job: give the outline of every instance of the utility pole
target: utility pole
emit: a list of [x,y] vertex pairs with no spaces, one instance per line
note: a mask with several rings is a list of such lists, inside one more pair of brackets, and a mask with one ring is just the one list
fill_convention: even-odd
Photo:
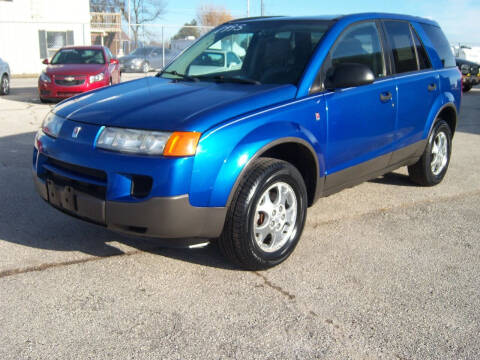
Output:
[[264,16],[264,0],[261,0],[261,16]]
[[250,0],[247,0],[247,17],[250,17]]
[[130,53],[131,47],[131,26],[130,9],[130,0],[128,0],[128,53]]

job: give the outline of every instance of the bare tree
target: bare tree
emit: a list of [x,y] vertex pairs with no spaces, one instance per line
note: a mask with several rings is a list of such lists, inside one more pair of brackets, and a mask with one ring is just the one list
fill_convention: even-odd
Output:
[[233,17],[229,11],[223,6],[218,6],[210,4],[204,4],[199,7],[197,11],[197,16],[199,24],[203,26],[216,26],[226,22],[233,19]]
[[[130,20],[134,45],[135,49],[138,46],[139,34],[141,26],[158,19],[165,14],[166,4],[164,0],[90,0],[90,7],[91,11],[104,12],[120,12],[126,22]],[[127,8],[130,3],[130,9]]]

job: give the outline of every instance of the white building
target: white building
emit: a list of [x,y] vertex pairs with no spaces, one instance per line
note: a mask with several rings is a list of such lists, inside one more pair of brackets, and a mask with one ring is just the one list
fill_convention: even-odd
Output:
[[68,45],[90,45],[91,40],[90,33],[90,17],[89,0],[0,0],[0,57],[9,63],[12,74],[37,74],[43,70],[42,59],[51,57],[58,48]]

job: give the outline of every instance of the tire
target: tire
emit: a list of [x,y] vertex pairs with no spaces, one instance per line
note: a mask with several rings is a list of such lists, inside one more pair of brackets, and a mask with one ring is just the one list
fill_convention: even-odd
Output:
[[463,91],[464,93],[468,92],[472,89],[472,85],[468,84],[470,85],[464,85],[463,87]]
[[148,73],[150,70],[150,64],[148,62],[144,62],[142,66],[142,72],[144,73]]
[[10,86],[9,77],[5,74],[4,74],[1,79],[0,84],[0,95],[8,95],[10,90]]
[[452,133],[448,124],[440,118],[435,124],[430,136],[425,150],[422,156],[417,163],[408,167],[409,176],[411,180],[420,185],[425,186],[433,186],[439,184],[443,179],[448,169],[452,146]]
[[40,99],[41,103],[47,104],[45,103],[50,103],[50,101],[46,99],[40,97]]
[[[302,176],[296,168],[287,162],[269,158],[261,158],[254,161],[241,181],[234,196],[229,208],[223,232],[218,242],[220,250],[230,261],[243,268],[250,270],[258,270],[270,268],[286,260],[294,250],[301,236],[305,223],[307,208],[307,191]],[[276,197],[280,192],[284,193],[282,198]],[[262,211],[269,208],[269,211]]]

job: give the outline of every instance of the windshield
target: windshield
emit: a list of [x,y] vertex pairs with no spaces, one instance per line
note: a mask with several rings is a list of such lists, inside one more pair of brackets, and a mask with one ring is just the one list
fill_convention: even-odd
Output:
[[314,50],[333,22],[329,21],[301,21],[271,20],[269,21],[253,21],[249,22],[224,24],[216,28],[195,43],[166,68],[161,76],[174,79],[178,78],[176,74],[194,76],[200,80],[216,80],[221,79],[226,81],[230,78],[247,79],[260,83],[269,84],[297,84]]
[[105,64],[104,54],[102,50],[84,49],[64,49],[57,52],[54,56],[52,60],[51,64],[55,65],[60,64]]
[[144,56],[148,55],[148,54],[150,50],[149,48],[138,48],[134,50],[130,55],[140,56]]

